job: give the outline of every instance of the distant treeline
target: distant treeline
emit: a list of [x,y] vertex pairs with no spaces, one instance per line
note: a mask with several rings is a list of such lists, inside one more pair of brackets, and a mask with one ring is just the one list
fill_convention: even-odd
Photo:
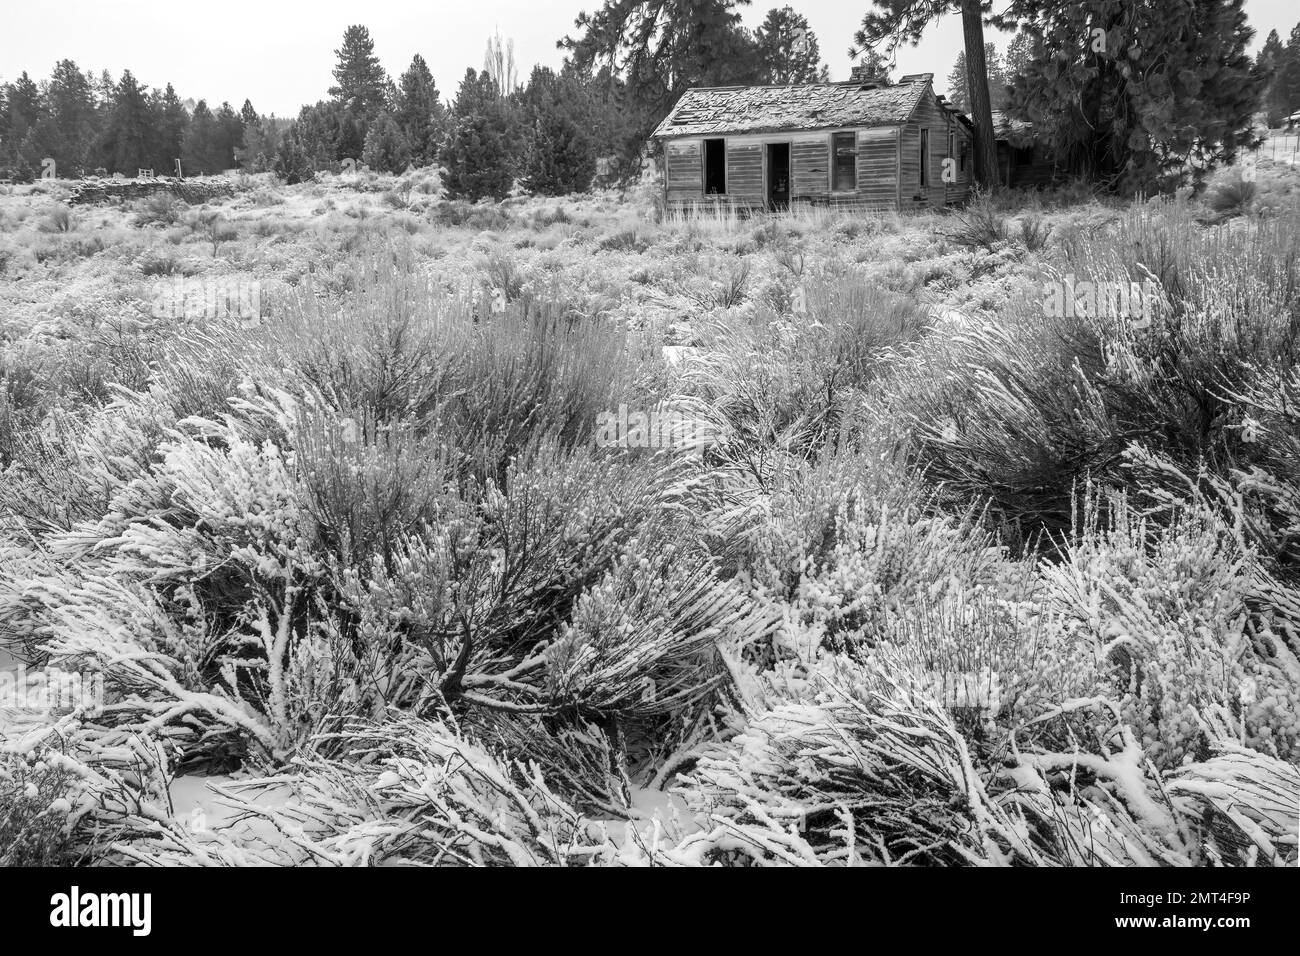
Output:
[[169,82],[163,90],[147,88],[128,70],[115,82],[106,71],[97,78],[67,59],[58,63],[49,79],[36,82],[25,73],[0,88],[0,171],[23,180],[40,174],[42,160],[53,157],[60,176],[76,176],[102,170],[133,175],[141,167],[170,173],[178,156],[187,175],[238,168],[251,172],[274,171],[291,183],[351,161],[386,173],[441,163],[449,194],[472,199],[505,196],[517,180],[533,193],[560,194],[587,189],[598,174],[612,181],[635,175],[647,135],[683,90],[692,85],[810,82],[827,79],[817,40],[804,18],[789,7],[771,10],[756,31],[742,27],[734,0],[652,0],[645,11],[624,0],[608,0],[598,15],[578,18],[579,36],[558,41],[568,52],[559,71],[535,66],[525,80],[517,75],[512,46],[498,35],[489,40],[482,70],[467,69],[451,102],[445,103],[426,60],[417,54],[395,82],[380,63],[367,27],[354,25],[344,32],[327,98],[302,108],[294,120],[260,116],[248,99],[237,112],[228,102],[214,110],[204,101],[182,101]]
[[215,173],[254,160],[259,153],[272,154],[280,128],[288,125],[259,115],[247,99],[238,112],[227,102],[214,111],[205,100],[183,102],[169,82],[163,90],[146,88],[128,69],[117,82],[105,71],[98,78],[69,59],[58,62],[50,78],[36,83],[25,71],[15,80],[0,87],[0,168],[20,181],[39,174],[44,159],[53,158],[59,176],[80,176],[99,169],[133,175],[141,168],[153,168],[159,175],[172,172],[179,157],[187,174]]

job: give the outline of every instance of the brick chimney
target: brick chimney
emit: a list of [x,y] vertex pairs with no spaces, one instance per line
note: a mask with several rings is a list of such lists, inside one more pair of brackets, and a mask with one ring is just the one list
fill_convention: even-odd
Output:
[[873,72],[870,64],[864,63],[853,66],[848,82],[857,84],[879,86],[889,86],[887,75],[882,72]]

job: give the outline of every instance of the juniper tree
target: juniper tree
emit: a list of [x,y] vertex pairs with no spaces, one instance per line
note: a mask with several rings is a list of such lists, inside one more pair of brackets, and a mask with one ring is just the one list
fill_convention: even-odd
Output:
[[522,92],[521,103],[529,132],[524,168],[524,185],[531,192],[544,195],[563,195],[588,190],[595,173],[595,158],[594,146],[583,121],[588,94],[575,75],[558,75],[547,67],[534,67],[527,88]]
[[280,139],[273,165],[273,172],[288,185],[294,185],[310,179],[314,173],[313,160],[300,136],[298,127],[294,127],[284,133]]
[[365,140],[362,156],[364,163],[377,171],[391,173],[401,173],[411,164],[411,150],[408,141],[395,120],[388,114],[384,112],[371,125]]
[[511,137],[505,107],[496,84],[486,71],[475,72],[471,67],[461,82],[452,113],[452,128],[441,158],[446,169],[444,185],[449,197],[475,200],[486,197],[501,199],[509,193],[513,180],[512,170]]

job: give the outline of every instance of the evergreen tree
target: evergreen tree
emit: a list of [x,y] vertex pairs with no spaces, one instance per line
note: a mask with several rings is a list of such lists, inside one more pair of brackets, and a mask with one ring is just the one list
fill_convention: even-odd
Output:
[[240,110],[240,120],[245,129],[260,122],[261,118],[252,104],[250,100],[246,98]]
[[1263,84],[1245,50],[1252,34],[1239,0],[1191,0],[1174,6],[1157,0],[1131,0],[1121,8],[1108,0],[1013,0],[995,21],[1004,26],[1017,26],[1033,35],[1038,55],[1013,86],[1012,112],[1035,123],[1036,129],[1073,168],[1093,175],[1125,192],[1155,192],[1201,177],[1216,163],[1230,160],[1255,142],[1251,127]]
[[335,51],[337,64],[333,71],[336,85],[328,91],[353,117],[356,124],[360,127],[359,140],[363,139],[371,120],[386,108],[389,83],[387,75],[374,52],[374,45],[367,28],[360,25],[352,25],[346,29],[341,47]]
[[71,60],[62,60],[56,65],[45,92],[45,113],[38,122],[38,138],[41,151],[55,159],[60,175],[80,176],[94,158],[98,135],[92,79],[85,74]]
[[139,168],[152,166],[157,134],[154,124],[154,116],[146,91],[127,69],[114,89],[112,104],[104,139],[106,164],[110,172],[118,172],[133,176]]
[[446,172],[444,185],[448,195],[454,198],[466,198],[474,201],[486,197],[501,199],[508,195],[512,185],[513,158],[510,151],[510,135],[503,100],[495,83],[486,71],[476,73],[471,67],[462,81],[453,107],[451,132],[442,157]]
[[411,164],[411,148],[399,125],[389,114],[383,113],[373,122],[366,137],[362,157],[364,163],[377,171],[391,173],[401,173]]
[[15,81],[6,87],[6,113],[4,135],[4,143],[10,158],[16,158],[20,144],[25,141],[43,116],[43,106],[39,88],[25,70]]
[[221,134],[217,120],[204,100],[199,100],[195,107],[183,142],[182,157],[183,169],[186,175],[206,175],[220,172],[226,167],[222,166]]
[[343,113],[343,107],[335,101],[320,101],[314,105],[302,107],[294,125],[299,146],[309,155],[315,168],[323,169],[334,163],[343,155],[360,156],[359,150],[348,154],[342,152],[339,141],[340,123]]
[[797,13],[789,6],[771,9],[755,34],[758,61],[760,65],[762,82],[770,84],[800,84],[826,82],[829,78],[828,69],[821,62],[820,48],[816,36],[811,30],[805,17]]
[[166,175],[174,173],[176,160],[182,157],[186,134],[189,126],[190,118],[172,85],[168,83],[161,97],[159,112],[157,148],[156,147],[152,166],[159,175]]
[[218,171],[234,168],[236,161],[236,151],[244,147],[244,127],[239,115],[228,102],[223,102],[214,117],[216,126],[215,158],[220,167]]
[[[992,110],[1004,110],[1009,102],[1009,93],[1005,68],[993,42],[987,42],[985,46],[985,60],[988,79],[990,106]],[[946,97],[959,111],[970,112],[970,98],[968,92],[968,73],[964,51],[959,51],[953,67],[948,76]]]
[[314,174],[314,164],[295,127],[285,132],[280,141],[275,157],[273,170],[276,175],[288,185],[293,185],[309,180]]
[[1272,80],[1269,85],[1268,101],[1270,114],[1277,114],[1279,122],[1300,109],[1300,23],[1291,30],[1287,44],[1277,56]]
[[423,57],[416,53],[410,66],[400,79],[395,119],[409,144],[412,162],[419,166],[426,166],[435,163],[447,124],[446,112],[429,67]]
[[579,35],[564,37],[559,44],[570,51],[575,67],[591,76],[605,71],[612,106],[624,115],[626,135],[618,150],[627,171],[635,170],[647,137],[685,90],[695,86],[741,85],[759,82],[762,76],[754,41],[742,25],[738,8],[749,4],[749,0],[607,0],[595,14],[581,13],[575,22]]
[[1025,74],[1034,57],[1034,47],[1033,40],[1027,33],[1017,32],[1008,45],[1003,61],[1003,71],[1005,80],[1008,86],[1012,84],[1015,78]]
[[583,107],[588,93],[573,76],[558,76],[550,69],[538,66],[534,68],[521,100],[530,133],[524,169],[524,186],[532,193],[546,195],[563,195],[588,190],[595,173],[595,150],[582,117],[590,111]]
[[928,26],[939,17],[951,12],[960,12],[967,70],[966,94],[974,127],[974,170],[976,182],[983,188],[994,188],[998,185],[996,147],[992,119],[989,76],[985,60],[984,15],[988,0],[873,0],[875,9],[867,13],[854,39],[857,46],[874,49],[883,42],[891,54],[901,42],[917,44]]

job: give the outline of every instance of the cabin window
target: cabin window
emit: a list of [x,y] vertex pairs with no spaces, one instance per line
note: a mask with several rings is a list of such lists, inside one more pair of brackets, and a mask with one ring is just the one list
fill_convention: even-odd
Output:
[[920,186],[925,187],[930,185],[929,164],[930,153],[929,152],[929,129],[923,127],[920,131]]
[[857,187],[857,160],[856,133],[849,132],[833,134],[833,152],[834,156],[833,175],[833,187],[835,191],[848,192],[855,191]]
[[1027,166],[1033,164],[1033,146],[1028,147],[1018,148],[1013,149],[1013,161],[1015,166]]
[[704,166],[705,170],[704,191],[706,195],[722,195],[726,193],[726,163],[725,140],[721,139],[706,139],[704,143]]
[[948,161],[954,158],[955,154],[955,133],[950,129],[947,134],[947,147],[945,157],[945,167],[950,170],[954,168],[955,164]]

